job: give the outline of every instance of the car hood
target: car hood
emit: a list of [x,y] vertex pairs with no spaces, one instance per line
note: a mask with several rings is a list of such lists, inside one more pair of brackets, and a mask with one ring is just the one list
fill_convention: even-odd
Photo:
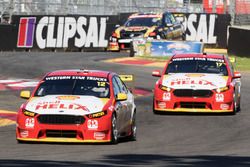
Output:
[[207,89],[211,90],[214,89],[224,87],[227,85],[228,76],[223,76],[216,74],[203,74],[185,73],[179,73],[175,74],[163,75],[162,85],[170,88],[179,89]]
[[26,106],[25,109],[39,114],[52,114],[73,115],[85,115],[97,112],[102,111],[104,106],[107,102],[110,99],[106,98],[99,98],[92,96],[80,96],[60,95],[46,95],[48,96],[39,97],[35,97],[30,100],[29,101]]

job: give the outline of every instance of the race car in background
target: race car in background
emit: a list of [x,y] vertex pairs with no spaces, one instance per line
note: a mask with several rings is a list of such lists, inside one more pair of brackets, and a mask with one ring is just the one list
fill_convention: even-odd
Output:
[[184,33],[184,29],[181,23],[177,21],[173,14],[172,14],[168,12],[167,12],[159,14],[155,13],[136,13],[131,15],[128,19],[123,26],[119,26],[112,34],[109,40],[109,42],[107,50],[112,51],[118,51],[124,49],[128,49],[130,48],[130,44],[133,38],[138,38],[138,37],[142,38],[159,39],[170,39],[168,40],[177,39],[184,39],[185,34]]
[[153,109],[154,113],[165,112],[196,112],[219,113],[225,112],[234,114],[240,110],[240,100],[241,74],[235,71],[228,57],[223,55],[205,54],[181,54],[173,56],[166,65],[162,73],[159,70],[153,71],[152,75],[160,78],[156,83],[154,88]]
[[39,142],[108,142],[117,143],[120,137],[127,137],[132,140],[136,140],[136,107],[134,101],[134,97],[130,91],[116,73],[104,71],[86,70],[61,70],[48,73],[39,83],[32,94],[28,91],[21,91],[20,96],[29,100],[20,107],[17,117],[16,137],[19,143],[28,141]]

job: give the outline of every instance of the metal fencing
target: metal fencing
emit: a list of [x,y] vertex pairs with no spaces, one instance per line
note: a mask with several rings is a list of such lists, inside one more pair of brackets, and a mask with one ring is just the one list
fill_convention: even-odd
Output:
[[[205,0],[53,0],[54,1],[48,0],[0,0],[0,13],[3,21],[11,15],[15,14],[18,15],[65,15],[69,14],[98,15],[115,15],[119,13],[142,12],[161,12],[165,11],[176,12],[183,12],[187,13],[191,12],[198,13],[204,13],[204,4]],[[226,3],[223,8],[226,8],[225,13],[229,13],[233,19],[232,24],[241,25],[250,25],[250,0],[206,0],[210,4],[215,8],[216,8],[217,3]]]

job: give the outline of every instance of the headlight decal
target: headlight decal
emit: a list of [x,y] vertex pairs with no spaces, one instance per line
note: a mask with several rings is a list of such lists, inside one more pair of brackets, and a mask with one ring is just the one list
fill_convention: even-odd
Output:
[[91,119],[94,118],[99,118],[106,115],[107,113],[107,111],[103,111],[99,112],[87,115],[87,117]]
[[161,90],[170,92],[171,90],[171,88],[164,86],[160,84],[159,83],[159,87]]
[[36,113],[23,109],[22,111],[25,116],[31,117],[35,117],[36,115]]
[[224,92],[228,90],[229,90],[229,86],[224,86],[226,87],[217,88],[215,91],[218,93]]

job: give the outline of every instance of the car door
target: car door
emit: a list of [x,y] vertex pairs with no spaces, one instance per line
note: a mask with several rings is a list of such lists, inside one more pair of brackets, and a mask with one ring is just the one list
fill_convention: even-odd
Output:
[[[119,133],[121,133],[121,132],[124,127],[124,124],[125,120],[124,122],[126,116],[126,112],[124,108],[126,107],[126,102],[122,101],[117,101],[116,99],[115,105],[114,105],[116,113],[117,121],[117,128]],[[118,83],[115,76],[112,78],[112,82],[114,93],[115,98],[117,98],[118,93],[122,93],[119,86],[118,87]]]
[[122,130],[127,129],[129,127],[130,123],[131,116],[132,112],[132,106],[133,108],[132,104],[133,98],[132,100],[132,95],[125,85],[118,76],[115,76],[115,79],[119,87],[120,92],[125,94],[127,95],[127,99],[123,101],[121,101],[122,107],[122,111],[124,115],[123,114],[124,118],[123,116],[124,119],[122,120],[123,124],[121,127]]

